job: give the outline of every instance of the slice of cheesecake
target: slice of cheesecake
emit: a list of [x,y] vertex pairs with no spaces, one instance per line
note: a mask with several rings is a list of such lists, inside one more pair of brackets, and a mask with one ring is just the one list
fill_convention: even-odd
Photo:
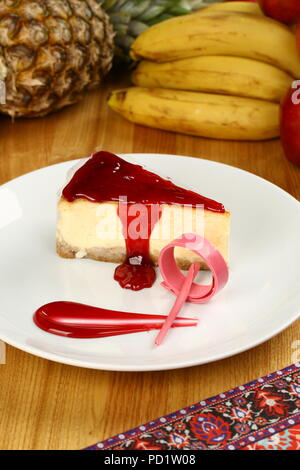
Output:
[[[155,273],[152,266],[157,264],[160,251],[167,244],[184,233],[198,233],[206,238],[220,251],[227,262],[228,260],[229,230],[230,216],[222,204],[175,185],[170,181],[148,171],[141,166],[132,164],[109,152],[97,152],[76,171],[71,180],[64,188],[58,204],[57,251],[60,256],[68,258],[91,258],[96,260],[123,263],[115,270],[115,277],[122,286],[135,290],[152,285],[155,279]],[[187,270],[192,262],[199,261],[199,257],[190,251],[176,247],[175,257],[179,267]]]

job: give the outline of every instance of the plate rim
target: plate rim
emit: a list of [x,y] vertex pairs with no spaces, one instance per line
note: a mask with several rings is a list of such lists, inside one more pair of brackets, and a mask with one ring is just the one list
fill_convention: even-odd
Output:
[[[204,359],[195,361],[195,359],[187,360],[171,365],[167,363],[165,364],[135,365],[135,366],[116,364],[98,364],[83,360],[73,359],[69,357],[63,357],[55,353],[50,352],[46,352],[36,347],[25,345],[8,337],[0,331],[0,340],[7,344],[25,352],[50,361],[73,366],[97,370],[122,371],[131,372],[168,370],[172,370],[202,365],[228,358],[244,352],[254,348],[276,336],[297,321],[300,317],[300,306],[299,311],[291,318],[275,330],[261,338],[248,344],[241,348],[234,348],[226,353],[221,353]],[[233,169],[239,173],[246,174],[252,178],[261,180],[269,185],[276,191],[286,198],[296,203],[296,206],[300,206],[300,201],[292,195],[279,186],[256,174],[238,167],[224,163],[198,157],[181,155],[164,153],[148,153],[116,153],[122,157],[138,157],[136,158],[144,157],[148,158],[162,156],[179,159],[187,158],[204,162],[212,166],[220,167],[225,167],[228,169]],[[70,168],[85,157],[69,160],[44,166],[18,176],[0,185],[0,189],[19,181],[28,176],[44,171],[53,167],[61,166],[69,164]]]
[[168,370],[173,370],[197,366],[208,364],[232,357],[252,349],[268,341],[282,332],[294,323],[300,318],[300,309],[299,312],[294,318],[290,320],[282,327],[280,327],[269,335],[242,348],[233,349],[233,350],[225,354],[219,354],[204,360],[194,361],[194,360],[182,362],[172,366],[167,364],[156,366],[151,364],[149,367],[142,365],[129,366],[125,365],[124,366],[111,364],[96,364],[80,360],[74,360],[70,358],[63,358],[53,353],[45,353],[39,349],[34,347],[18,346],[18,342],[10,340],[6,340],[0,332],[0,340],[7,344],[16,348],[22,351],[38,357],[62,364],[96,370],[116,371],[125,372],[146,372]]

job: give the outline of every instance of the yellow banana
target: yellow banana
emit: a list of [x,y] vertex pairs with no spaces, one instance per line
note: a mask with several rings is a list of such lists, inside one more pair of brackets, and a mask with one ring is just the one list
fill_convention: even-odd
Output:
[[110,107],[132,122],[151,127],[187,134],[219,139],[240,140],[265,140],[279,136],[279,104],[247,98],[195,92],[153,88],[132,87],[126,89],[114,91],[110,96],[108,102]]
[[256,2],[242,1],[232,1],[228,2],[224,2],[213,4],[210,6],[198,10],[193,14],[199,14],[203,15],[208,14],[215,11],[229,11],[245,13],[250,13],[259,15],[263,15],[262,10]]
[[300,77],[300,62],[297,51],[295,37],[288,27],[272,19],[263,16],[246,13],[216,11],[208,15],[194,14],[177,17],[160,23],[151,27],[142,33],[133,43],[131,53],[134,59],[144,58],[160,62],[164,62],[191,57],[214,55],[225,55],[249,58],[265,62],[284,70],[295,78]]
[[293,80],[293,78],[285,72],[271,65],[250,59],[237,57],[225,56],[201,56],[163,63],[158,63],[150,61],[141,61],[133,72],[131,77],[133,84],[143,87],[156,88],[168,88],[182,90],[200,91],[225,94],[255,98],[279,102],[287,92]]

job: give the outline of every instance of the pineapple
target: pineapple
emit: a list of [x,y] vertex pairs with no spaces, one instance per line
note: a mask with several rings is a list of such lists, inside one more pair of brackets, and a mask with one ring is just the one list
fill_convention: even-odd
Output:
[[204,2],[200,0],[74,0],[0,0],[0,77],[3,81],[0,91],[5,87],[5,101],[0,96],[0,112],[15,117],[33,117],[42,116],[78,101],[86,90],[92,89],[98,86],[103,76],[110,70],[114,54],[124,57],[133,39],[150,25],[175,15],[188,13],[194,9],[216,1]]
[[78,101],[83,91],[97,86],[102,78],[110,69],[113,57],[113,31],[110,20],[96,0],[0,0],[0,69],[5,76],[6,94],[6,104],[0,105],[0,111],[15,117],[23,116],[30,117],[44,115]]

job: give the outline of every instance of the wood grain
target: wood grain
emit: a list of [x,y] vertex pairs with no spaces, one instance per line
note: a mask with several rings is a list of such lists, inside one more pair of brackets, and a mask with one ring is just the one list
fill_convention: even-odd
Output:
[[[6,365],[0,365],[0,449],[78,449],[145,422],[283,367],[289,365],[293,359],[292,343],[300,339],[300,321],[266,343],[240,355],[211,364],[174,371],[135,373],[97,371],[62,365],[38,358],[8,346],[7,351]],[[20,120],[13,122],[4,116],[0,118],[0,183],[41,167],[70,159],[87,155],[97,147],[116,152],[150,152],[189,155],[225,163],[250,171],[269,180],[300,199],[300,169],[287,162],[283,156],[279,141],[275,140],[263,143],[232,142],[216,141],[174,134],[133,125],[112,112],[106,105],[106,99],[109,89],[124,85],[124,80],[113,76],[102,90],[88,94],[81,103],[45,118],[36,120]]]

